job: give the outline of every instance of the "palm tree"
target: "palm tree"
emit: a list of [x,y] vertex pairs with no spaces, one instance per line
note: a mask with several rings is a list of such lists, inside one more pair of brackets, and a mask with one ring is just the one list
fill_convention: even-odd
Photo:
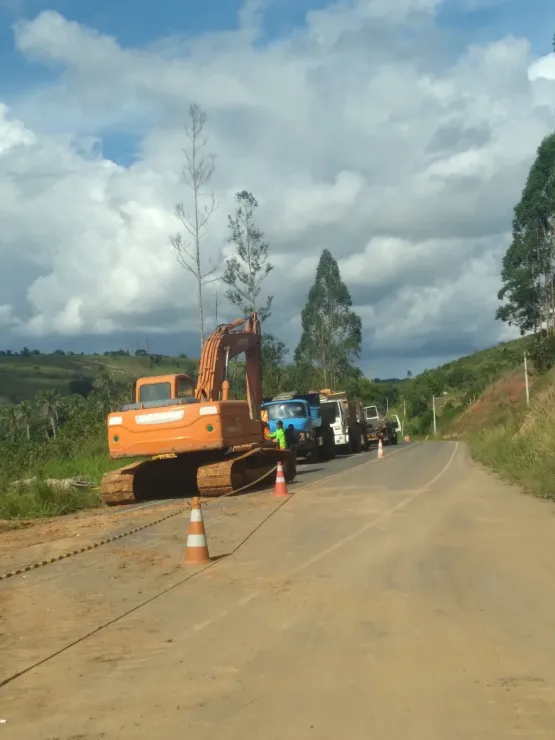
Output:
[[34,408],[32,402],[28,401],[22,401],[17,407],[17,415],[18,421],[22,424],[26,431],[27,440],[30,441],[30,427],[34,412]]
[[112,405],[112,397],[115,389],[115,385],[110,375],[107,371],[104,371],[94,383],[94,388],[107,403],[111,411],[113,410]]
[[37,394],[36,401],[37,405],[48,422],[52,431],[54,437],[56,437],[56,422],[58,422],[58,408],[62,399],[56,390],[44,390]]
[[2,419],[7,429],[8,437],[13,438],[17,429],[18,421],[18,415],[17,408],[13,405],[7,405],[2,408],[1,413]]

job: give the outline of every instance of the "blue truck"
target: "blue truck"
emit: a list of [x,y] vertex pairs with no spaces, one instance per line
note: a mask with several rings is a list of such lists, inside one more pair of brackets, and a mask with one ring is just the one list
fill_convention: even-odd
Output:
[[329,419],[325,418],[318,393],[299,394],[293,391],[292,393],[282,393],[270,399],[264,399],[262,409],[267,413],[270,432],[275,432],[277,425],[277,421],[282,420],[285,431],[291,425],[294,431],[297,457],[305,457],[310,463],[319,460],[328,460],[335,457],[334,433]]

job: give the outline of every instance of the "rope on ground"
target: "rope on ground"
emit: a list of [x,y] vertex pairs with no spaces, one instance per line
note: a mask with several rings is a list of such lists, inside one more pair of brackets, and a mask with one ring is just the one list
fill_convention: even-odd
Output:
[[[200,500],[201,505],[207,505],[210,501],[220,500],[229,496],[235,495],[257,484],[266,478],[277,470],[277,465],[276,465],[253,482],[251,482],[240,488],[221,495],[216,497],[205,497]],[[190,506],[192,505],[187,501],[186,503]]]
[[[121,539],[134,534],[147,528],[161,523],[183,512],[181,508],[179,510],[159,519],[115,536],[107,538],[96,543],[73,550],[54,557],[33,563],[29,565],[0,575],[0,581],[6,580],[13,577],[32,571],[44,566],[68,559],[74,556],[96,549],[101,546]],[[202,500],[201,504],[205,505],[211,501],[219,500],[228,496],[235,495],[246,489],[255,485],[273,473],[278,468],[275,466],[265,473],[256,480],[238,489],[218,497],[210,498]],[[184,503],[190,508],[191,504],[188,500]]]

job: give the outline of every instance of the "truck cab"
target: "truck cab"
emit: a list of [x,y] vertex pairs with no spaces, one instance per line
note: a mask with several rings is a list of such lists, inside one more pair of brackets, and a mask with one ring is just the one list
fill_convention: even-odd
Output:
[[374,405],[364,407],[363,411],[369,431],[377,431],[381,426],[381,421],[377,406]]
[[342,447],[350,444],[350,440],[348,422],[343,404],[338,400],[331,400],[324,396],[321,398],[322,408],[324,409],[323,413],[329,418],[334,434],[335,446]]
[[401,425],[398,416],[393,416],[389,418],[385,418],[380,414],[376,405],[366,406],[363,410],[367,426],[367,438],[369,443],[378,443],[379,439],[384,444],[391,444],[396,445],[398,441],[398,431]]
[[366,433],[366,423],[361,403],[353,398],[346,392],[335,392],[330,389],[324,389],[319,392],[322,409],[322,414],[328,415],[334,421],[330,421],[334,434],[335,446],[341,450],[350,453],[358,453],[367,448]]
[[305,394],[283,393],[271,399],[265,399],[262,408],[267,414],[269,428],[272,433],[276,430],[278,421],[282,421],[285,430],[292,425],[295,435],[297,455],[314,461],[319,457],[330,458],[333,454],[333,436],[328,424],[323,421],[318,394],[312,393]]

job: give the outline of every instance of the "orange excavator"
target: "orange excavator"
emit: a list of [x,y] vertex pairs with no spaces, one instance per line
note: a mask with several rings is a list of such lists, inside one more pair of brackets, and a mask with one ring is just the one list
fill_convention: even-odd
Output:
[[[108,416],[107,423],[110,458],[144,458],[117,470],[105,474],[101,483],[101,493],[106,503],[115,504],[158,498],[193,495],[218,496],[231,493],[256,482],[271,471],[278,461],[282,462],[286,481],[291,482],[297,473],[292,451],[278,449],[272,440],[265,439],[261,415],[262,393],[261,332],[257,313],[229,324],[220,325],[204,344],[196,387],[189,376],[182,374],[139,378],[134,383],[131,403]],[[246,360],[246,401],[229,399],[229,361],[244,352]]]

